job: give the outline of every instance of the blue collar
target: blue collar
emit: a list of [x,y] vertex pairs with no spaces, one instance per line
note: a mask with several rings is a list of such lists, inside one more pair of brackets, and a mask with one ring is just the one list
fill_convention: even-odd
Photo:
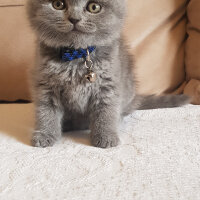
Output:
[[92,53],[95,49],[97,47],[91,46],[86,49],[81,49],[83,48],[77,49],[76,49],[65,47],[61,49],[61,57],[62,61],[70,61],[81,58],[86,58],[87,56],[87,51],[88,49],[89,53]]

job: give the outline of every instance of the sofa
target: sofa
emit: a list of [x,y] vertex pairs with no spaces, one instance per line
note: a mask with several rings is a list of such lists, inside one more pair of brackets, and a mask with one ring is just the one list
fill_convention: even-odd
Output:
[[35,59],[35,36],[27,20],[25,8],[26,0],[0,0],[0,132],[0,199],[12,200],[25,199],[44,199],[53,200],[57,199],[76,200],[80,199],[97,200],[162,200],[196,200],[200,199],[200,156],[200,106],[200,52],[200,0],[127,0],[128,11],[126,24],[123,31],[123,35],[130,47],[130,52],[133,56],[135,61],[134,71],[138,81],[137,92],[141,94],[177,94],[184,93],[191,96],[193,105],[178,108],[137,111],[124,119],[120,126],[120,136],[121,144],[117,147],[105,150],[92,147],[90,143],[88,132],[80,132],[66,133],[54,147],[43,149],[34,148],[30,144],[31,137],[34,127],[34,104],[21,102],[31,102],[31,95],[28,74],[30,69],[34,67]]
[[[138,85],[137,92],[143,94],[181,93],[184,92],[194,97],[192,102],[196,104],[200,103],[199,93],[200,87],[199,83],[200,75],[200,59],[198,54],[200,50],[199,29],[199,21],[200,15],[198,11],[200,4],[199,0],[192,0],[188,2],[188,0],[150,0],[146,1],[128,0],[128,7],[127,23],[124,29],[124,36],[127,42],[130,46],[130,53],[135,57],[135,73],[137,77]],[[25,6],[26,0],[0,0],[0,17],[1,21],[0,42],[0,100],[9,101],[15,101],[19,99],[30,100],[31,98],[28,82],[28,75],[27,71],[34,66],[35,44],[35,38],[26,17]]]

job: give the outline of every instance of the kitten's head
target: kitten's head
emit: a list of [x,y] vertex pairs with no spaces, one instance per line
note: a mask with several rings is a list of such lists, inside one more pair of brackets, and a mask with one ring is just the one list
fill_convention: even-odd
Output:
[[45,43],[50,46],[58,47],[63,46],[72,46],[76,48],[86,48],[93,45],[97,46],[100,45],[106,45],[110,43],[120,37],[121,31],[123,25],[123,21],[125,13],[125,0],[29,0],[27,9],[28,11],[29,18],[34,29],[36,30],[39,40]]

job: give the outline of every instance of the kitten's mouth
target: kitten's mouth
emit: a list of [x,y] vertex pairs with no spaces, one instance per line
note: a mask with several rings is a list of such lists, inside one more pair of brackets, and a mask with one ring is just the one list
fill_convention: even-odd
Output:
[[70,31],[72,32],[85,33],[79,30],[74,26],[72,30]]
[[83,25],[81,26],[77,24],[77,27],[75,24],[73,27],[71,31],[71,32],[75,33],[88,34],[89,34],[93,33],[97,30],[93,28],[95,27],[88,27],[85,25],[86,26]]

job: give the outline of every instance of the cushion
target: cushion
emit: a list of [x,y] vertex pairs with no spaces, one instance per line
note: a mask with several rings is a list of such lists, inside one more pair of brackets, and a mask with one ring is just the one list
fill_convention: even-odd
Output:
[[[184,48],[186,19],[185,14],[187,0],[147,0],[128,0],[128,13],[126,26],[124,32],[127,42],[131,45],[130,52],[135,55],[136,67],[135,71],[138,82],[138,93],[147,94],[156,94],[173,92],[183,84],[185,79],[184,62]],[[33,66],[34,60],[34,35],[29,26],[26,16],[24,4],[26,0],[0,0],[0,18],[5,19],[1,21],[1,30],[0,35],[1,39],[0,44],[0,100],[7,100],[11,101],[19,99],[30,99],[30,94],[28,86],[27,70]],[[178,92],[182,92],[181,88]]]
[[193,103],[196,104],[200,104],[200,53],[200,5],[200,1],[198,0],[191,0],[188,6],[188,25],[187,27],[188,37],[186,45],[186,55],[185,57],[186,69],[188,84],[185,89],[185,93],[190,95],[193,96]]
[[1,1],[0,2],[0,19],[5,19],[0,21],[1,28],[0,35],[1,40],[0,43],[0,100],[6,100],[13,101],[19,99],[30,99],[30,95],[28,87],[28,83],[27,72],[28,68],[31,67],[34,61],[34,36],[32,32],[29,27],[28,22],[25,17],[26,15],[24,7],[24,1],[13,0],[9,0]]
[[[149,1],[141,0],[129,0],[128,4],[129,11],[127,25],[125,30],[125,34],[128,39],[128,41],[131,45],[131,51],[135,58],[136,70],[135,70],[138,81],[138,92],[144,94],[158,94],[166,92],[167,93],[175,91],[180,86],[181,86],[185,79],[184,60],[185,33],[186,19],[185,13],[186,9],[186,0],[147,0]],[[181,92],[182,90],[177,91]]]

